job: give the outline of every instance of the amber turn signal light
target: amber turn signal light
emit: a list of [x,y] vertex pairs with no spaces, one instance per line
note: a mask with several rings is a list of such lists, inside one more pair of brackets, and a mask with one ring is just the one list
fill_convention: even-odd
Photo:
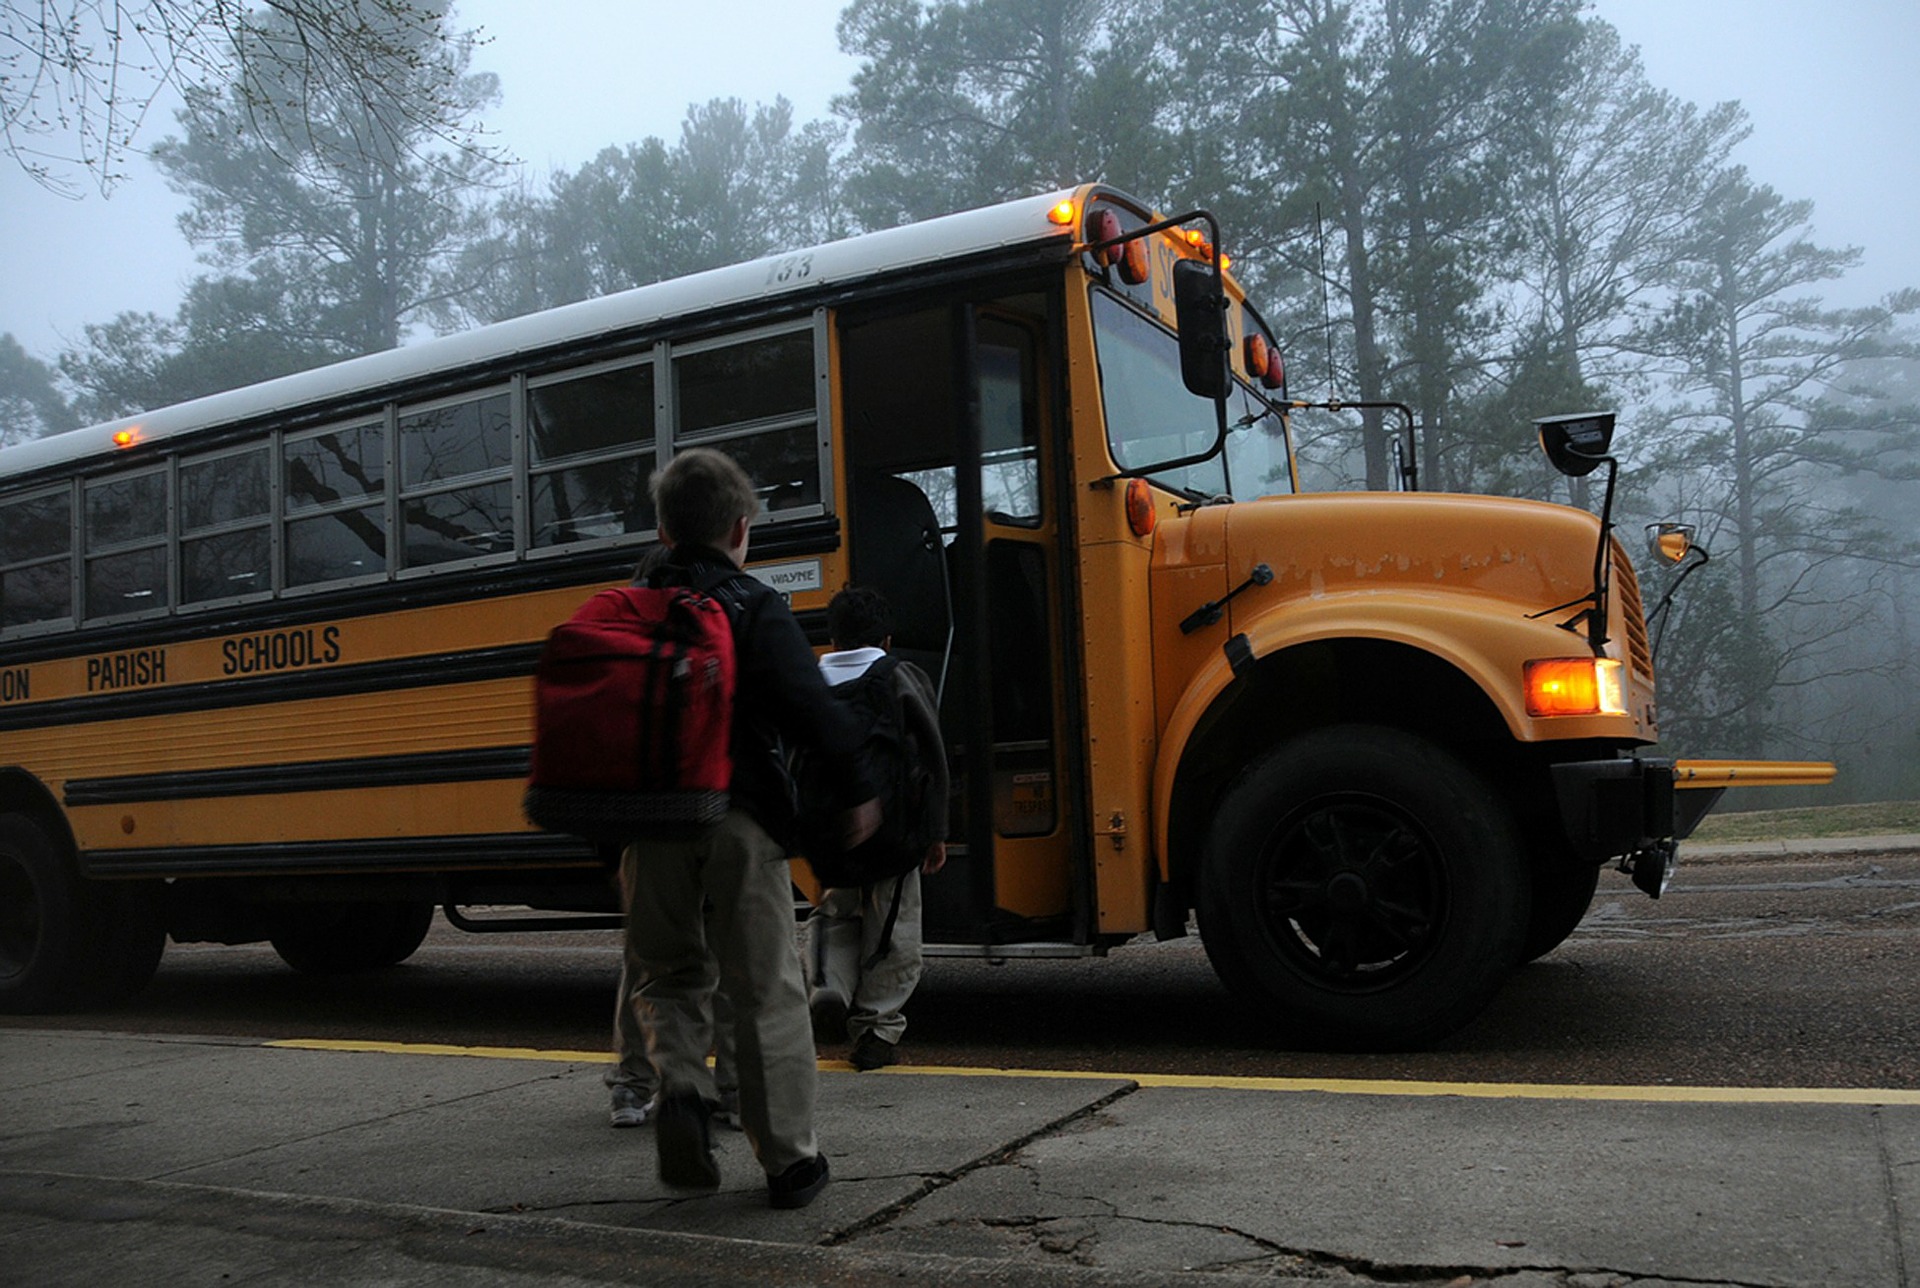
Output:
[[1145,479],[1136,477],[1128,480],[1125,495],[1125,510],[1130,531],[1136,536],[1145,537],[1155,530],[1157,515],[1153,505],[1152,489]]
[[1617,659],[1585,658],[1541,659],[1527,662],[1524,667],[1526,703],[1529,716],[1626,715],[1623,666]]

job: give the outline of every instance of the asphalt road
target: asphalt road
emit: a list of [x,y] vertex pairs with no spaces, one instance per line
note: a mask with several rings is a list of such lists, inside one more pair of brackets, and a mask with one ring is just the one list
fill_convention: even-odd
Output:
[[[1297,1050],[1247,1017],[1215,981],[1198,939],[1128,945],[1105,959],[1065,962],[934,959],[910,1008],[905,1055],[914,1064],[1166,1073],[1553,1083],[1920,1088],[1920,852],[1795,861],[1723,861],[1683,867],[1667,897],[1655,903],[1609,872],[1587,920],[1561,948],[1517,972],[1482,1018],[1433,1051],[1364,1056]],[[474,936],[437,923],[425,946],[401,968],[330,980],[294,973],[268,947],[170,946],[155,981],[131,1004],[76,1016],[0,1016],[0,1026],[597,1050],[606,1045],[619,954],[612,932]]]

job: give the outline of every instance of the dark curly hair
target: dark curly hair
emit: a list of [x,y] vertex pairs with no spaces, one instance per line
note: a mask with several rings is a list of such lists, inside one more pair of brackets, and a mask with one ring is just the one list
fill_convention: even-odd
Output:
[[864,586],[850,586],[839,591],[827,606],[827,619],[830,636],[836,649],[844,650],[862,647],[882,647],[893,632],[893,619],[890,607],[885,597],[878,589]]

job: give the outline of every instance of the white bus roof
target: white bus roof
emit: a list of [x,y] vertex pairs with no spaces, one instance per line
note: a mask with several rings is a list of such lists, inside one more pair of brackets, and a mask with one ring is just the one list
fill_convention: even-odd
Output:
[[[783,295],[847,284],[871,277],[1072,234],[1075,229],[1050,222],[1046,214],[1055,204],[1081,196],[1082,189],[1056,192],[869,233],[809,249],[790,251],[559,307],[459,333],[356,358],[125,418],[0,449],[0,480],[113,452],[116,433],[134,429],[144,445],[182,434],[296,409],[361,390],[374,390],[545,351],[613,331],[631,331],[670,319]],[[809,255],[807,274],[769,282],[771,265]]]

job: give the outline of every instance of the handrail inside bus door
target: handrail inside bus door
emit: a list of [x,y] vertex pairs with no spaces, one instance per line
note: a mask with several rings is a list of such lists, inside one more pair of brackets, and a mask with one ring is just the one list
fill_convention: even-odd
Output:
[[[996,892],[993,804],[993,692],[987,630],[984,499],[981,474],[983,444],[979,384],[980,371],[975,306],[963,300],[953,306],[955,393],[959,400],[955,442],[956,534],[964,601],[954,607],[966,613],[970,643],[962,679],[968,695],[963,733],[969,766],[966,785],[968,869],[972,900],[980,915],[980,943],[991,943]],[[950,629],[957,624],[958,610],[950,616]]]

